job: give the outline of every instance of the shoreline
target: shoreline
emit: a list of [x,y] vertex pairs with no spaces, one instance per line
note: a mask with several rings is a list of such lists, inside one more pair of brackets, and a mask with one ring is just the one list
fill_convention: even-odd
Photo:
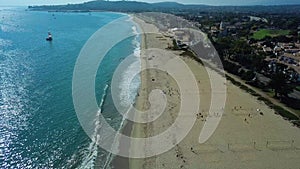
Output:
[[[112,168],[115,169],[130,169],[130,163],[129,165],[130,159],[126,157],[116,156],[118,155],[111,155],[113,156],[111,162]],[[140,51],[144,48],[145,42],[145,38],[143,34],[142,33],[142,29],[138,23],[134,21],[136,17],[130,14],[126,14],[130,19],[133,24],[137,29],[137,31],[140,35]],[[120,132],[125,135],[130,137],[131,136],[133,131],[134,123],[125,119],[124,124]],[[143,77],[141,75],[140,78],[140,84],[139,88],[135,97],[135,102],[137,101],[138,93],[140,93],[142,82]],[[118,146],[121,147],[120,146],[124,148],[124,147],[128,147],[128,150],[120,150],[120,147],[119,150],[120,151],[129,151],[130,145],[126,144],[127,145],[123,144],[122,146],[122,140],[118,140],[121,145]],[[140,61],[142,65],[141,57],[140,60]]]
[[[197,117],[197,121],[192,129],[186,138],[172,149],[165,153],[157,156],[143,159],[129,159],[129,169],[176,168],[220,168],[225,166],[225,168],[283,168],[283,161],[290,163],[288,167],[300,165],[296,159],[299,154],[295,154],[287,150],[292,149],[296,151],[299,147],[300,141],[299,128],[293,126],[290,122],[285,120],[280,116],[275,114],[275,111],[266,104],[260,101],[255,97],[240,88],[230,81],[227,81],[227,99],[225,109],[225,114],[213,136],[204,145],[197,142],[200,131],[204,124],[204,119]],[[202,109],[200,113],[206,117],[209,104],[210,93],[206,91],[210,84],[205,82],[206,73],[200,63],[189,57],[180,56],[187,64],[191,69],[199,82],[199,89]],[[163,124],[172,122],[172,116],[177,114],[172,111],[167,111],[167,115],[163,115],[163,120],[145,125],[139,124],[132,124],[131,137],[147,137],[152,136],[167,128]],[[142,110],[148,106],[144,99],[148,98],[147,92],[153,88],[153,84],[148,77],[162,80],[156,83],[157,87],[163,88],[168,80],[164,81],[160,75],[149,71],[141,74],[141,80],[140,95],[137,99],[137,108]],[[155,36],[144,36],[141,45],[142,49],[154,47],[165,49],[163,45],[159,45],[161,39]],[[142,29],[149,29],[151,24],[145,23],[142,19],[134,21],[139,24]],[[152,63],[145,58],[140,63],[145,64]],[[233,154],[236,150],[239,154],[240,159]],[[177,101],[171,98],[167,98],[172,100],[176,105]],[[136,145],[130,145],[133,151]],[[272,163],[268,163],[272,159],[277,159]],[[243,164],[239,164],[240,160],[242,160]],[[172,52],[179,53],[177,50]],[[158,31],[154,29],[152,32]],[[293,156],[295,158],[287,158]],[[281,150],[279,153],[277,149]]]
[[[141,51],[150,48],[155,48],[166,49],[172,42],[167,40],[163,42],[156,41],[158,36],[164,37],[156,26],[152,24],[147,23],[142,19],[136,16],[132,16],[134,21],[139,27],[142,33],[141,40]],[[149,93],[153,88],[153,78],[159,81],[160,77],[156,71],[151,71],[147,70],[143,72],[142,71],[141,75],[141,85],[139,90],[139,94],[136,100],[136,108],[140,110],[147,110],[149,105],[148,103]],[[140,138],[144,138],[152,136],[155,130],[155,126],[152,122],[146,124],[134,123],[132,127],[131,137]],[[151,158],[147,158],[143,159],[129,159],[129,169],[138,169],[150,167],[150,163],[155,163],[155,159]],[[148,67],[145,65],[151,64],[148,57],[141,54],[141,67]],[[132,151],[140,151],[134,147],[139,147],[140,146],[130,144],[131,150]],[[159,83],[157,87],[162,87],[163,83]],[[172,81],[166,77],[165,82],[169,80]],[[142,146],[147,147],[147,144]],[[135,153],[131,152],[129,153]]]
[[[142,33],[145,32],[155,32],[158,30],[155,30],[154,26],[149,30],[145,30],[143,26],[141,24],[142,20],[133,15],[128,14],[132,19],[132,21],[137,28],[138,28],[140,35],[140,49],[142,50],[147,48],[147,42],[146,44],[147,35]],[[121,132],[126,135],[128,136],[141,137],[146,137],[146,135],[141,131],[143,130],[138,130],[142,127],[138,126],[141,124],[134,124],[133,122],[126,120],[125,124]],[[146,83],[147,85],[147,76],[145,73],[141,73],[140,78],[141,79],[140,84],[137,95],[135,99],[135,103],[137,108],[139,109],[143,109],[145,102],[144,104],[144,99],[140,99],[139,96],[144,95],[140,93],[145,93],[142,88],[147,88]],[[114,156],[113,160],[112,161],[112,168],[117,169],[130,169],[132,168],[131,164],[130,164],[133,159],[118,156]],[[142,68],[144,65],[145,67],[146,62],[141,56],[140,60]],[[133,145],[122,145],[122,147],[127,146],[128,150],[120,150],[123,151],[129,151],[129,148],[129,147],[133,147]]]
[[[199,91],[194,91],[195,93],[199,92],[201,99],[199,114],[195,115],[196,122],[186,138],[167,152],[153,157],[142,159],[135,159],[121,158],[117,169],[129,169],[178,168],[210,168],[214,169],[223,168],[271,168],[278,169],[287,167],[283,164],[288,163],[290,168],[294,166],[299,166],[297,159],[300,155],[299,151],[300,145],[300,139],[299,128],[293,126],[290,122],[285,120],[266,104],[250,93],[242,89],[232,81],[227,80],[227,99],[223,117],[218,127],[212,137],[205,143],[199,145],[198,138],[207,117],[210,104],[211,91],[207,90],[211,85],[208,79],[207,73],[204,66],[189,56],[180,56],[181,51],[171,51],[183,60],[190,68],[198,81]],[[160,118],[153,122],[145,124],[133,123],[127,126],[130,130],[130,136],[139,138],[150,137],[159,133],[167,129],[166,124],[172,124],[175,117],[176,119],[179,101],[176,97],[180,95],[176,93],[176,86],[170,77],[165,77],[156,71],[148,71],[141,72],[141,83],[138,96],[136,99],[136,108],[142,110],[147,109],[149,105],[147,101],[149,92],[156,87],[169,94],[168,89],[172,94],[166,98],[174,105],[174,109],[167,108]],[[141,49],[153,48],[166,49],[168,40],[163,36],[156,26],[146,22],[140,18],[134,17],[134,22],[138,24],[143,32],[152,32],[157,34],[142,35],[141,45]],[[147,64],[152,64],[150,57],[141,55],[141,66],[143,67]],[[130,144],[130,153],[134,153],[140,145],[136,145]],[[151,142],[146,145],[141,145],[144,147],[150,146]],[[154,58],[161,59],[159,56]],[[157,56],[154,52],[153,56]]]

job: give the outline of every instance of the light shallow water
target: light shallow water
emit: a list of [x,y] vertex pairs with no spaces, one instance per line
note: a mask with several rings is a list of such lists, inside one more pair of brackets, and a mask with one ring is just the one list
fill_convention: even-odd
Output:
[[[113,13],[64,13],[30,12],[23,9],[7,8],[0,8],[0,134],[0,168],[93,168],[96,159],[100,160],[101,165],[110,160],[107,153],[96,146],[82,130],[73,107],[72,96],[72,74],[76,60],[81,48],[92,34],[104,25],[125,15]],[[96,82],[96,95],[101,108],[101,112],[115,129],[119,129],[122,119],[113,106],[109,87],[113,71],[125,57],[133,53],[138,53],[139,43],[139,38],[133,37],[118,43],[105,57],[98,71]],[[133,101],[140,79],[136,79],[131,91],[121,91],[121,97],[129,92]],[[123,23],[122,28],[132,32],[133,23],[129,21]],[[44,41],[48,31],[51,31],[55,40],[51,43]],[[131,71],[137,71],[137,67],[124,72],[124,78]]]

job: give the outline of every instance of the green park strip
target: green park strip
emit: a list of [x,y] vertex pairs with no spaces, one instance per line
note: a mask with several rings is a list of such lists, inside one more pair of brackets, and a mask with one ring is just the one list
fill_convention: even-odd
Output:
[[270,37],[274,37],[287,35],[291,32],[288,30],[276,30],[266,29],[262,29],[258,31],[253,34],[253,38],[257,40],[261,40],[268,36]]

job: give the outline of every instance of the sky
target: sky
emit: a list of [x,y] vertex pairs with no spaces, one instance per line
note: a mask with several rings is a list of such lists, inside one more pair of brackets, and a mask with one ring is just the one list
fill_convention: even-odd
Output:
[[[293,4],[300,4],[300,0],[245,0],[247,1],[239,0],[135,0],[137,1],[150,2],[155,2],[170,1],[182,3],[187,4],[196,4],[215,5],[272,5]],[[85,2],[90,0],[0,0],[0,6],[18,6],[39,5],[60,4],[65,4],[69,3],[73,4],[76,3],[80,3]]]

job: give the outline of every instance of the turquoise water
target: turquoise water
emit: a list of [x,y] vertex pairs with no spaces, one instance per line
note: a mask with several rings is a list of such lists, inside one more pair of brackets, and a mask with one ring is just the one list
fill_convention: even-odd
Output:
[[[33,12],[12,8],[0,8],[0,133],[0,168],[93,168],[96,159],[101,166],[108,162],[108,153],[94,145],[82,129],[74,111],[72,99],[72,74],[76,60],[81,49],[90,36],[104,25],[125,15],[114,13],[61,13]],[[98,71],[96,82],[96,94],[99,104],[103,98],[102,113],[117,130],[123,118],[115,110],[110,95],[109,88],[112,72],[123,59],[138,48],[137,37],[132,37],[121,42],[110,51],[104,59],[102,66]],[[119,26],[132,33],[133,22],[125,21]],[[48,31],[52,32],[55,41],[50,43],[45,41]]]

